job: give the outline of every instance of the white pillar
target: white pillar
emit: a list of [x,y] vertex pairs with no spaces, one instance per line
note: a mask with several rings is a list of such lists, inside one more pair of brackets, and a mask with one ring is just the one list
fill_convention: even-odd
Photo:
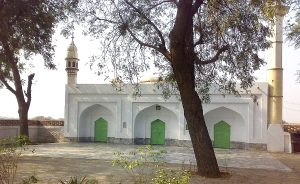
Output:
[[283,86],[283,76],[282,59],[283,29],[283,20],[284,16],[288,11],[288,7],[280,5],[276,5],[276,15],[275,24],[273,28],[273,34],[271,40],[272,44],[269,50],[268,71],[269,96],[268,101],[268,126],[267,143],[267,147],[268,151],[275,152],[284,152],[284,132],[281,126],[282,120],[282,108]]

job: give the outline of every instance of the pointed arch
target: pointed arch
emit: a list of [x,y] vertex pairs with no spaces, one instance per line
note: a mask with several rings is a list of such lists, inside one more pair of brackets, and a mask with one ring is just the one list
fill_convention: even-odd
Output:
[[227,123],[230,127],[230,141],[239,142],[246,142],[247,138],[249,134],[245,121],[241,114],[233,110],[223,106],[211,110],[204,115],[205,120],[210,136],[213,141],[214,137],[214,125],[222,121]]
[[111,130],[112,130],[114,126],[114,122],[113,113],[106,107],[97,103],[86,108],[80,115],[78,129],[78,133],[79,141],[94,141],[95,134],[95,130],[96,126],[95,127],[95,122],[102,119],[106,121],[107,123],[107,137],[109,137],[110,131]]
[[158,104],[154,104],[147,107],[143,108],[143,110],[139,111],[135,118],[134,123],[134,131],[133,129],[134,140],[135,144],[150,144],[151,142],[151,123],[157,120],[164,122],[165,130],[165,138],[168,139],[178,139],[178,137],[180,133],[180,127],[178,117],[173,111],[164,106]]

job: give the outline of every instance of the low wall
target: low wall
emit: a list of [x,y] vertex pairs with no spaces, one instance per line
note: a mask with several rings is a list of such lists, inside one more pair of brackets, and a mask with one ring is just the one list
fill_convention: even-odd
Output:
[[[28,125],[29,123],[29,138],[31,142],[40,143],[46,143],[63,142],[64,136],[64,122],[62,121],[41,121],[29,120]],[[5,138],[13,136],[18,136],[20,131],[20,125],[19,120],[0,120],[0,138]]]
[[300,125],[299,123],[297,124],[283,124],[283,128],[286,133],[287,136],[286,136],[288,140],[285,142],[288,143],[288,148],[286,145],[288,152],[293,153],[300,153]]

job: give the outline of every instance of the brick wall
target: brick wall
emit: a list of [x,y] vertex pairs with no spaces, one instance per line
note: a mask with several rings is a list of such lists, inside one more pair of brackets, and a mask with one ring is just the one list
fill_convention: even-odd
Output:
[[[45,121],[29,120],[29,137],[32,142],[41,143],[63,142],[64,136],[63,131],[64,122],[62,121]],[[19,120],[0,120],[0,138],[3,138],[13,136],[18,136],[20,127],[19,128],[20,123]]]
[[300,133],[300,124],[283,124],[282,126],[285,132],[294,133]]

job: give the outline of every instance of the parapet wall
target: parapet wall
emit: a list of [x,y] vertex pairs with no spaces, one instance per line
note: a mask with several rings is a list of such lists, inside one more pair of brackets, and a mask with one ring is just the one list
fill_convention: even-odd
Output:
[[[31,142],[40,143],[46,143],[63,142],[64,136],[64,122],[62,121],[45,121],[29,120],[28,125],[29,123],[29,138]],[[14,136],[18,136],[20,131],[20,124],[19,120],[0,120],[0,139]]]

